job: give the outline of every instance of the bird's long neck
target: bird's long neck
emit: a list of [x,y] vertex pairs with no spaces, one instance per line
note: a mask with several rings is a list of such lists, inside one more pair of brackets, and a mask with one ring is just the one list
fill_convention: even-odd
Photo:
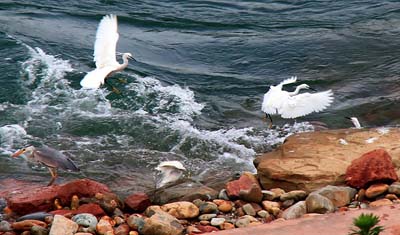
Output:
[[361,128],[361,125],[358,120],[359,119],[353,118],[352,121],[356,129],[357,127],[358,129]]
[[122,59],[123,59],[123,63],[121,64],[120,65],[116,70],[116,71],[120,71],[126,68],[127,67],[129,62],[128,63],[128,58],[125,56],[123,56]]
[[300,85],[301,86],[297,86],[295,90],[296,91],[290,92],[289,91],[289,95],[292,96],[297,95],[301,89],[306,89]]

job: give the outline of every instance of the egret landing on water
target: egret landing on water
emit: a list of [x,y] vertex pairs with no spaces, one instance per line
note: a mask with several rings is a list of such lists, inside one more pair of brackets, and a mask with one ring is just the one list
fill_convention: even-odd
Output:
[[51,186],[57,177],[57,169],[60,168],[66,170],[79,171],[79,169],[72,161],[72,160],[60,152],[54,149],[48,147],[36,148],[34,146],[30,146],[17,151],[11,157],[17,157],[23,154],[27,156],[28,160],[35,162],[41,163],[48,167],[51,174],[51,180],[47,186]]
[[159,164],[155,169],[161,172],[161,179],[157,184],[157,188],[159,188],[171,182],[173,182],[179,179],[183,174],[186,170],[186,169],[181,162],[177,161],[164,161]]
[[308,92],[299,94],[300,89],[312,89],[306,84],[302,84],[296,87],[295,91],[289,92],[282,90],[283,85],[291,84],[296,82],[297,77],[292,77],[283,81],[276,86],[271,85],[269,90],[264,96],[262,107],[262,111],[266,113],[266,117],[271,120],[270,127],[272,127],[272,120],[271,115],[279,114],[283,118],[294,118],[302,116],[309,114],[313,112],[318,112],[323,110],[331,104],[333,100],[333,94],[331,90],[321,92],[313,93],[308,93]]
[[346,118],[350,120],[351,120],[351,121],[356,129],[360,129],[362,128],[360,123],[358,119],[355,117],[344,117]]
[[[96,63],[96,69],[86,74],[86,76],[82,79],[80,83],[82,87],[87,88],[91,88],[95,89],[100,87],[104,83],[108,84],[106,80],[108,76],[114,72],[122,70],[127,67],[128,63],[128,59],[134,59],[130,53],[126,53],[122,54],[123,63],[119,64],[116,59],[116,46],[119,36],[117,29],[117,17],[114,15],[106,15],[100,22],[97,31],[96,36],[96,40],[94,46],[94,60]],[[116,90],[113,86],[114,92]]]

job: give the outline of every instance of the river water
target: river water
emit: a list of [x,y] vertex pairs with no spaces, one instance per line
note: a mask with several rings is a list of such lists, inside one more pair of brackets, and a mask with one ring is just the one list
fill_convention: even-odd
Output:
[[[163,160],[181,160],[193,178],[225,172],[255,171],[252,161],[256,155],[270,150],[291,133],[313,130],[308,121],[322,121],[330,128],[346,128],[352,125],[343,116],[357,116],[363,126],[396,126],[400,120],[399,92],[400,52],[400,1],[226,1],[220,0],[198,1],[107,0],[69,1],[15,1],[1,0],[0,5],[0,178],[13,178],[47,183],[49,176],[46,168],[8,157],[13,152],[27,145],[48,145],[70,156],[82,170],[78,173],[60,172],[61,178],[57,182],[86,177],[105,183],[117,191],[142,191],[154,186],[147,182],[155,176],[155,166]],[[294,120],[274,118],[275,128],[269,129],[260,108],[263,95],[269,87],[291,76],[295,76],[320,91],[330,89],[335,93],[334,103],[324,111]],[[116,49],[120,52],[131,52],[137,61],[131,62],[127,69],[112,76],[110,81],[122,94],[113,93],[107,85],[96,91],[82,90],[79,84],[84,75],[93,68],[93,46],[97,25],[103,16],[112,13],[118,16],[120,38]]]

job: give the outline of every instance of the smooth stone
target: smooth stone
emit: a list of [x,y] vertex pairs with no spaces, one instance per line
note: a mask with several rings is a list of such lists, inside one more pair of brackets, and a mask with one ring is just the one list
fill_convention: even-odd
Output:
[[390,193],[397,194],[395,195],[400,196],[400,182],[396,182],[392,183],[389,187],[388,192]]
[[97,219],[94,215],[87,213],[81,213],[83,214],[78,214],[72,217],[71,220],[78,224],[80,226],[79,229],[80,232],[95,232],[96,230],[96,225],[98,224],[98,220]]
[[145,220],[145,223],[141,231],[141,234],[146,235],[179,235],[183,233],[185,228],[181,225],[177,219],[168,213],[161,210],[160,210],[155,209],[153,215]]
[[32,220],[37,220],[44,221],[47,216],[52,216],[52,214],[45,212],[37,212],[28,214],[25,215],[20,217],[15,221]]
[[280,197],[280,201],[292,200],[299,201],[305,199],[307,196],[307,192],[306,192],[302,190],[295,190],[285,193],[283,193]]
[[374,184],[370,186],[369,186],[366,191],[365,194],[367,198],[374,198],[384,193],[389,189],[389,185],[385,184]]
[[398,196],[397,198],[396,194],[393,194],[389,193],[391,194],[386,194],[385,197],[386,198],[393,201],[396,200],[398,200]]
[[224,223],[220,225],[220,229],[223,230],[227,230],[234,229],[235,227],[235,225],[231,223],[227,222],[224,222]]
[[197,218],[201,221],[207,221],[211,220],[211,219],[216,217],[218,215],[216,214],[203,214],[201,215]]
[[55,215],[54,218],[50,231],[49,235],[62,235],[60,234],[67,235],[72,235],[76,233],[78,229],[78,224],[71,220],[66,218],[66,217],[59,215]]
[[129,226],[131,228],[140,232],[143,227],[145,223],[145,221],[143,216],[139,214],[131,214],[127,219],[127,223]]
[[282,216],[282,218],[287,219],[293,219],[298,218],[302,216],[307,213],[307,209],[306,202],[304,201],[300,201],[298,202],[292,206],[283,211]]
[[211,220],[211,224],[212,226],[216,226],[216,227],[221,225],[225,222],[225,218],[212,218]]
[[335,209],[334,204],[327,198],[317,193],[311,193],[306,199],[306,204],[307,212],[310,213],[318,213],[323,214],[333,212]]
[[224,213],[227,213],[232,211],[233,205],[232,207],[232,202],[223,200],[221,203],[217,204],[218,206],[218,210]]
[[328,185],[314,192],[319,194],[327,198],[333,203],[335,207],[342,207],[348,205],[354,198],[357,192],[357,190],[353,188],[349,187],[337,186]]
[[215,203],[211,202],[205,202],[201,204],[200,203],[199,210],[200,214],[207,214],[214,213],[218,213],[218,207]]
[[30,230],[32,226],[36,225],[44,227],[47,227],[47,224],[45,222],[38,220],[22,220],[24,221],[15,222],[11,224],[12,229],[17,230]]
[[279,198],[279,196],[277,196],[274,192],[267,190],[263,190],[261,191],[263,195],[263,200],[267,200],[272,201],[277,198]]
[[386,198],[378,200],[377,200],[370,203],[369,206],[372,207],[376,207],[388,205],[393,205],[393,202],[388,199],[384,199]]
[[256,215],[256,212],[253,207],[250,203],[248,203],[242,206],[243,210],[247,215],[254,216]]
[[294,204],[295,202],[295,200],[291,199],[290,200],[286,200],[282,202],[282,207],[284,208],[288,208]]
[[115,235],[129,235],[130,228],[129,225],[125,224],[120,224],[120,225],[116,227],[114,233],[115,231]]
[[[190,202],[185,201],[181,201],[179,202],[175,202],[166,204],[162,206],[161,207],[162,210],[177,218],[178,219],[188,219],[197,217],[199,214],[199,208],[194,204]],[[214,203],[215,207],[217,206]]]
[[250,226],[248,225],[252,222],[258,222],[258,220],[252,216],[246,215],[244,216],[243,216],[236,220],[236,224],[235,222],[236,227],[240,228]]
[[257,212],[257,215],[262,218],[266,218],[270,217],[270,213],[269,215],[268,211],[264,210],[261,210]]
[[96,226],[96,232],[101,235],[114,235],[113,228],[113,227],[115,224],[114,220],[108,216],[103,216],[99,221]]
[[278,202],[270,201],[262,201],[262,203],[261,203],[263,208],[269,212],[271,211],[271,208],[275,207],[280,208],[280,204]]
[[357,197],[357,201],[362,202],[365,198],[365,191],[367,190],[363,189],[360,189],[358,192]]
[[12,231],[11,224],[8,222],[4,220],[2,221],[0,221],[0,232],[3,232]]
[[49,234],[49,230],[48,229],[41,226],[33,225],[35,226],[32,226],[30,231],[31,235],[47,235]]

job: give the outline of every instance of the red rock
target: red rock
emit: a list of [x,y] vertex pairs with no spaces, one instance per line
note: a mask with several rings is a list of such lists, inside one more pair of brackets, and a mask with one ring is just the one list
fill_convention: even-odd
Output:
[[30,230],[32,226],[37,225],[35,226],[40,226],[46,228],[47,226],[47,224],[45,222],[37,220],[22,220],[24,221],[15,222],[11,224],[11,227],[15,230]]
[[227,194],[229,197],[235,199],[239,198],[244,200],[248,202],[254,202],[258,203],[262,201],[263,195],[261,191],[262,190],[258,181],[254,175],[248,172],[245,172],[239,179],[234,181],[228,182],[226,186]]
[[139,212],[143,212],[147,207],[151,205],[151,202],[147,194],[143,193],[136,193],[127,197],[124,202],[126,206],[127,206],[134,211]]
[[79,206],[77,210],[66,210],[64,209],[60,210],[50,211],[51,214],[58,215],[62,215],[68,217],[70,217],[74,215],[84,213],[88,213],[98,217],[106,215],[106,214],[102,208],[97,204],[93,203],[89,203],[87,204],[83,204],[80,206]]
[[203,233],[208,233],[216,231],[220,231],[219,229],[213,226],[207,225],[198,225],[195,227]]
[[363,188],[367,186],[373,182],[380,182],[391,183],[398,180],[398,177],[395,170],[392,160],[391,156],[383,149],[377,149],[364,154],[359,158],[353,160],[351,164],[347,169],[345,178],[348,185],[352,187],[359,188]]
[[[110,192],[109,188],[105,185],[89,179],[80,179],[82,180],[77,180],[61,185],[44,186],[35,184],[30,186],[30,185],[20,181],[12,180],[4,180],[0,182],[1,188],[6,190],[0,191],[0,195],[6,198],[9,208],[19,215],[22,215],[39,211],[50,211],[53,207],[53,203],[56,198],[58,198],[62,205],[69,205],[70,202],[73,195],[77,195],[79,197],[92,197],[99,192]],[[17,182],[14,189],[9,184]],[[6,186],[1,184],[7,184]]]

